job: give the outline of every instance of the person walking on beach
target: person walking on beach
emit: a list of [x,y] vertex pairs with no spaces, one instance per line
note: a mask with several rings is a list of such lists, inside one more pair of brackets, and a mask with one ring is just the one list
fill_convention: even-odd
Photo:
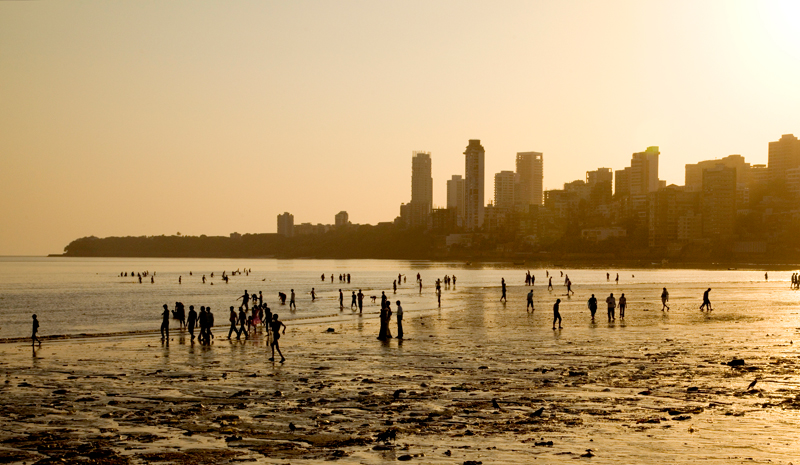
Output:
[[399,300],[397,300],[396,303],[397,308],[396,310],[397,332],[397,339],[403,339],[403,327],[402,323],[403,319],[403,309]]
[[162,341],[169,340],[169,328],[170,312],[166,303],[163,306],[162,318],[161,333],[161,337]]
[[272,356],[268,359],[273,362],[276,349],[281,358],[279,363],[283,363],[285,361],[285,357],[283,356],[279,346],[280,330],[283,326],[283,334],[285,335],[286,328],[285,324],[280,321],[278,314],[273,314],[272,319],[270,323],[270,330],[272,334],[272,340],[270,344],[272,352]]
[[627,300],[624,293],[622,293],[619,299],[619,310],[620,317],[624,319],[625,315],[625,311],[627,303]]
[[452,276],[452,281],[453,287],[455,290],[456,283],[456,279],[457,279],[455,275]]
[[363,303],[364,295],[361,289],[359,289],[357,296],[358,305],[359,313],[362,313],[363,309]]
[[37,334],[39,329],[39,323],[37,315],[33,313],[32,318],[32,336],[31,334],[32,346],[34,346],[37,342],[40,348],[41,346],[41,340],[39,339]]
[[200,311],[198,317],[198,324],[199,330],[198,341],[203,345],[206,337],[207,318],[207,314],[205,308],[205,306],[201,306]]
[[571,280],[567,279],[566,283],[567,291],[567,297],[570,297],[571,294],[574,295],[574,291],[572,291],[571,286]]
[[548,291],[552,291],[553,289],[552,280],[552,276],[551,276],[547,279],[549,279],[548,284],[548,288],[547,286]]
[[351,309],[358,306],[357,303],[357,297],[355,291],[352,291],[351,300]]
[[419,280],[418,278],[419,286],[419,290],[420,294],[422,293],[423,283],[421,277]]
[[553,330],[557,329],[556,328],[556,321],[558,321],[558,329],[562,329],[562,319],[559,310],[559,306],[562,300],[558,299],[557,299],[553,307]]
[[441,298],[442,292],[441,287],[440,287],[436,289],[436,293],[437,297],[438,307],[441,307]]
[[607,305],[608,317],[608,321],[610,322],[615,319],[616,300],[612,292],[609,297],[606,299]]
[[768,272],[765,272],[765,281],[768,281]]
[[237,334],[237,338],[239,338],[240,334],[237,328],[237,314],[234,308],[234,306],[230,306],[229,314],[229,318],[230,326],[229,333],[227,338],[230,340],[231,336],[234,332]]
[[296,311],[295,294],[294,289],[291,289],[290,296],[290,302],[289,306],[291,310],[293,307]]
[[194,341],[195,338],[194,331],[198,316],[196,311],[194,310],[194,306],[190,305],[188,314],[187,319],[187,326],[191,337],[191,341]]
[[246,328],[247,320],[247,316],[245,310],[240,306],[238,317],[240,327],[237,335],[237,339],[240,339],[241,334],[244,334],[246,339],[249,339],[249,334]]
[[533,289],[531,289],[527,295],[527,300],[526,311],[531,311],[529,312],[535,311],[533,300]]
[[619,273],[616,273],[615,283],[618,284],[619,282]]
[[597,310],[597,300],[594,294],[592,294],[590,298],[588,300],[587,305],[590,311],[591,315],[592,321],[594,321],[596,312]]
[[662,291],[661,297],[662,305],[662,309],[660,310],[664,311],[664,309],[668,310],[670,309],[667,303],[669,300],[669,294],[665,286]]
[[339,299],[340,309],[343,309],[343,293],[341,289],[339,289]]
[[312,300],[312,302],[314,302],[316,298],[315,288],[312,287],[312,289],[310,293]]
[[712,310],[711,305],[709,298],[709,293],[711,290],[711,288],[709,288],[704,292],[703,297],[703,302],[700,307],[701,312],[704,308],[709,311],[711,311]]
[[506,294],[506,284],[504,278],[501,278],[502,295],[501,296],[500,301],[505,303],[507,301]]
[[396,294],[397,288],[397,281],[395,281],[397,280],[393,281],[393,293]]

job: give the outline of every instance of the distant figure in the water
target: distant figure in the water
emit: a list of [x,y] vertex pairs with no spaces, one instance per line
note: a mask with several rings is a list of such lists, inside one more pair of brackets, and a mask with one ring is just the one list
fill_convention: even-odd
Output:
[[610,281],[610,273],[607,272],[606,274],[607,276],[607,281]]
[[504,278],[501,278],[501,282],[502,294],[500,300],[500,301],[505,303],[507,301],[506,294],[507,289],[506,288],[506,284]]
[[441,299],[442,291],[440,287],[436,289],[436,291],[438,306],[439,307],[441,307]]
[[295,294],[294,289],[291,289],[290,294],[290,301],[289,305],[290,309],[293,308],[296,310],[296,301],[295,303],[296,298]]
[[768,281],[768,272],[765,272],[765,281]]
[[553,330],[557,329],[556,328],[556,321],[558,321],[558,329],[562,329],[562,319],[559,310],[559,306],[562,300],[558,299],[557,299],[553,307],[553,317],[554,315],[553,324]]
[[619,313],[621,318],[625,318],[625,311],[627,303],[627,300],[624,293],[622,293],[619,299]]
[[206,278],[204,274],[202,277],[202,283],[205,284],[206,282]]
[[596,312],[597,310],[597,300],[594,294],[592,294],[587,303],[587,305],[590,311],[591,315],[592,321],[594,321]]
[[312,287],[312,289],[310,293],[312,300],[312,302],[315,301],[316,297],[315,288]]
[[396,295],[397,287],[397,281],[395,281],[397,280],[393,281],[393,293],[395,293]]
[[533,289],[531,289],[527,295],[527,300],[526,311],[535,311],[533,300]]
[[339,299],[340,309],[344,308],[343,307],[343,293],[341,289],[339,289]]
[[279,300],[281,305],[285,305],[286,299],[286,294],[282,292],[280,292],[278,293],[279,297]]
[[39,322],[36,314],[32,314],[32,337],[31,335],[32,342],[32,346],[36,344],[37,342],[40,347],[41,347],[41,340],[39,339],[37,334],[39,329]]
[[285,324],[280,321],[278,314],[272,314],[272,320],[270,323],[270,330],[272,334],[272,338],[271,345],[272,355],[269,361],[273,361],[276,349],[281,357],[280,361],[282,364],[285,360],[285,357],[283,356],[279,346],[279,339],[281,335],[280,329],[283,327],[283,334],[285,335],[286,328]]
[[618,284],[619,282],[619,273],[616,274],[615,283]]
[[183,283],[182,282],[182,276],[179,276],[179,284]]
[[610,322],[615,319],[616,300],[612,292],[609,297],[606,300],[607,304],[608,320]]
[[670,309],[667,303],[669,300],[669,294],[666,288],[667,287],[664,287],[661,295],[662,307],[662,311]]
[[166,303],[163,306],[162,318],[161,333],[161,337],[162,341],[169,340],[169,328],[170,312]]
[[324,272],[321,276],[321,281],[324,282],[325,280],[325,276]]
[[352,291],[351,300],[351,306],[350,304],[351,309],[354,307],[358,308],[357,301],[357,297],[355,291]]
[[709,288],[704,292],[703,297],[703,302],[700,307],[701,311],[705,309],[709,311],[711,311],[712,310],[711,305],[709,298],[709,293],[711,290],[711,288]]

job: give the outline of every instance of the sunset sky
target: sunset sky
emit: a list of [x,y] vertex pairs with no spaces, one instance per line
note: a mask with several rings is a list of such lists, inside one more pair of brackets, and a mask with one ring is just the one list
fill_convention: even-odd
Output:
[[296,222],[333,223],[336,212],[347,210],[353,223],[392,221],[410,198],[411,154],[415,149],[432,152],[435,205],[446,205],[445,180],[464,171],[464,150],[469,139],[480,139],[486,150],[486,201],[492,200],[494,172],[513,169],[516,151],[544,152],[545,188],[557,188],[597,167],[624,168],[633,154],[655,144],[661,148],[660,178],[683,185],[685,164],[740,153],[751,163],[767,163],[767,144],[786,133],[800,134],[800,1],[561,1],[542,2],[397,1],[259,2],[150,1],[104,2],[0,1],[0,255],[60,253],[71,240],[84,236],[185,235],[276,232],[276,214],[292,212]]

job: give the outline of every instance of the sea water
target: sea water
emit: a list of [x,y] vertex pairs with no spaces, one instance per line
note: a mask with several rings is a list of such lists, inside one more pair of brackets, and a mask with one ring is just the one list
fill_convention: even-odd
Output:
[[[262,293],[264,300],[283,320],[354,321],[359,313],[350,310],[351,293],[361,291],[365,294],[364,309],[366,316],[375,317],[380,307],[371,300],[385,292],[391,301],[401,300],[408,315],[438,309],[434,283],[446,275],[457,276],[456,286],[445,290],[442,304],[443,308],[467,308],[476,301],[470,296],[477,291],[495,292],[499,300],[501,279],[505,279],[509,289],[509,304],[515,308],[524,305],[529,287],[523,285],[528,269],[535,277],[535,301],[538,308],[551,307],[556,298],[563,298],[562,313],[569,314],[571,308],[585,312],[586,300],[592,292],[598,297],[600,314],[605,311],[605,299],[608,294],[628,291],[629,312],[646,307],[660,310],[660,287],[669,287],[673,304],[698,307],[706,287],[712,287],[712,303],[742,315],[776,313],[776,307],[791,308],[800,301],[800,293],[790,289],[790,271],[773,271],[767,281],[762,270],[742,270],[571,268],[529,268],[507,264],[473,264],[442,262],[385,260],[177,259],[171,258],[88,258],[0,257],[0,339],[30,336],[31,314],[37,314],[41,324],[40,335],[90,335],[158,330],[163,304],[173,309],[176,301],[191,305],[212,307],[217,325],[226,325],[228,308],[242,304],[239,298],[246,290],[252,294]],[[297,311],[278,303],[278,292],[290,293],[293,288],[297,297]],[[575,296],[565,296],[565,276],[571,280]],[[392,286],[399,274],[405,275],[395,294]],[[339,282],[339,274],[351,274],[351,283]],[[338,306],[339,288],[344,293],[344,310]],[[548,274],[552,276],[554,291],[547,292]],[[135,274],[149,272],[140,284]],[[417,272],[422,278],[422,291],[416,281]],[[312,287],[317,295],[316,301],[310,300]],[[227,284],[222,279],[223,271],[230,277]]]

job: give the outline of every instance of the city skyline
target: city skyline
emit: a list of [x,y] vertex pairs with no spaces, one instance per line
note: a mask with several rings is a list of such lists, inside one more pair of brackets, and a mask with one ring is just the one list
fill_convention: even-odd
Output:
[[619,169],[629,164],[631,155],[657,145],[661,153],[659,178],[669,184],[682,184],[686,164],[740,153],[752,166],[768,164],[768,143],[783,134],[800,134],[800,91],[800,43],[794,22],[800,6],[792,1],[739,1],[677,2],[612,0],[608,2],[422,2],[384,3],[244,2],[100,3],[0,2],[0,216],[0,255],[60,253],[72,239],[88,236],[199,235],[276,232],[276,215],[290,211],[300,223],[330,223],[336,212],[347,211],[353,224],[393,221],[399,204],[408,202],[408,151],[418,148],[432,154],[433,206],[446,206],[446,179],[461,172],[465,140],[480,139],[485,149],[485,204],[492,197],[494,173],[514,169],[515,154],[532,149],[547,156],[543,189],[556,189],[601,166]]

